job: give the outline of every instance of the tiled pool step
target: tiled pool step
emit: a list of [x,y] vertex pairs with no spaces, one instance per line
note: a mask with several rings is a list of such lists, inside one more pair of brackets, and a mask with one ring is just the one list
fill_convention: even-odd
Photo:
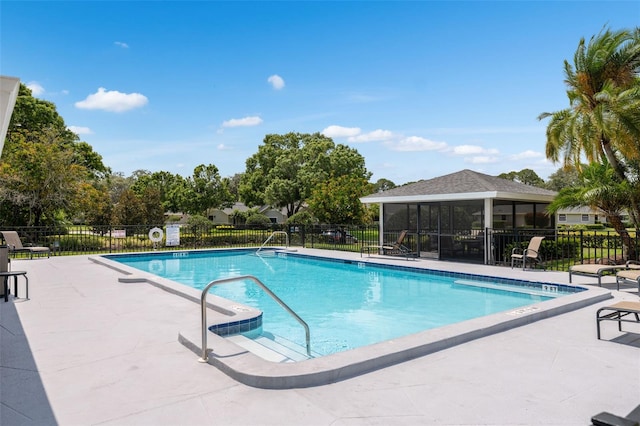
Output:
[[266,333],[261,335],[251,338],[241,334],[226,336],[225,339],[230,341],[239,346],[268,361],[280,363],[296,362],[308,359],[305,348],[285,339],[273,335],[269,333]]

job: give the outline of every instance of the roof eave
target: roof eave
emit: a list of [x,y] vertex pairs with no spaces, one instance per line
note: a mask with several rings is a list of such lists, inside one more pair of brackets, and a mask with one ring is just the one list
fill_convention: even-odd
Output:
[[556,195],[534,194],[529,194],[493,191],[486,192],[457,193],[449,194],[417,195],[403,196],[369,196],[360,198],[361,202],[366,204],[377,203],[382,204],[389,203],[431,202],[454,201],[486,199],[505,199],[521,201],[552,202]]

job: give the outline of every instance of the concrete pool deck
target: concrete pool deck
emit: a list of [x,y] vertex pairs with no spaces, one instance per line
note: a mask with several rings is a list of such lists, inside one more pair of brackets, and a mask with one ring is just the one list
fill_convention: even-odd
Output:
[[[603,340],[596,340],[595,315],[598,308],[622,300],[638,300],[637,287],[623,286],[616,292],[613,277],[603,278],[603,286],[612,298],[592,305],[481,338],[365,374],[323,386],[281,390],[267,390],[243,385],[210,365],[196,362],[198,357],[178,341],[178,334],[187,329],[199,328],[200,314],[198,304],[147,284],[117,282],[122,273],[91,262],[87,256],[12,261],[13,270],[27,270],[30,281],[30,300],[10,298],[9,303],[0,302],[0,425],[97,425],[198,425],[202,424],[245,425],[270,424],[278,425],[467,424],[535,424],[584,425],[600,410],[624,416],[640,402],[640,326],[626,323],[621,334],[614,323],[603,323]],[[423,260],[385,259],[385,262],[480,274],[568,284],[568,274]],[[574,284],[597,288],[595,278],[574,277]],[[358,260],[360,254],[334,253]],[[299,250],[304,253],[327,254],[327,251]],[[19,294],[25,295],[22,281]]]

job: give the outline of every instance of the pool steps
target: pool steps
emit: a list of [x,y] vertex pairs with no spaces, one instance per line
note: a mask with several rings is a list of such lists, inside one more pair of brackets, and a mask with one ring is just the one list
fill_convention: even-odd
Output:
[[240,334],[236,335],[228,336],[225,339],[244,348],[263,359],[273,362],[282,363],[299,362],[310,358],[305,354],[305,348],[288,341],[283,341],[284,339],[273,336],[260,335],[254,338],[250,338]]

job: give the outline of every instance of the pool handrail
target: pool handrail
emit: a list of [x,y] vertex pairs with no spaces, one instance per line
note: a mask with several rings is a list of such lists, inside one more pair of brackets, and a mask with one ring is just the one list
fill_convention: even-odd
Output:
[[286,243],[285,248],[289,248],[289,240],[288,233],[284,231],[275,231],[270,234],[270,235],[263,243],[259,249],[256,252],[257,255],[271,239],[277,234],[284,234]]
[[239,276],[215,280],[209,283],[203,290],[201,296],[201,309],[202,347],[202,356],[197,360],[200,362],[208,362],[207,333],[208,329],[206,323],[207,323],[206,306],[206,297],[209,291],[213,286],[247,279],[252,281],[258,285],[275,301],[288,312],[304,327],[306,336],[306,349],[308,357],[312,357],[310,346],[310,332],[308,324],[301,318],[284,302],[276,295],[263,283],[257,278],[251,275],[245,275],[243,276]]

